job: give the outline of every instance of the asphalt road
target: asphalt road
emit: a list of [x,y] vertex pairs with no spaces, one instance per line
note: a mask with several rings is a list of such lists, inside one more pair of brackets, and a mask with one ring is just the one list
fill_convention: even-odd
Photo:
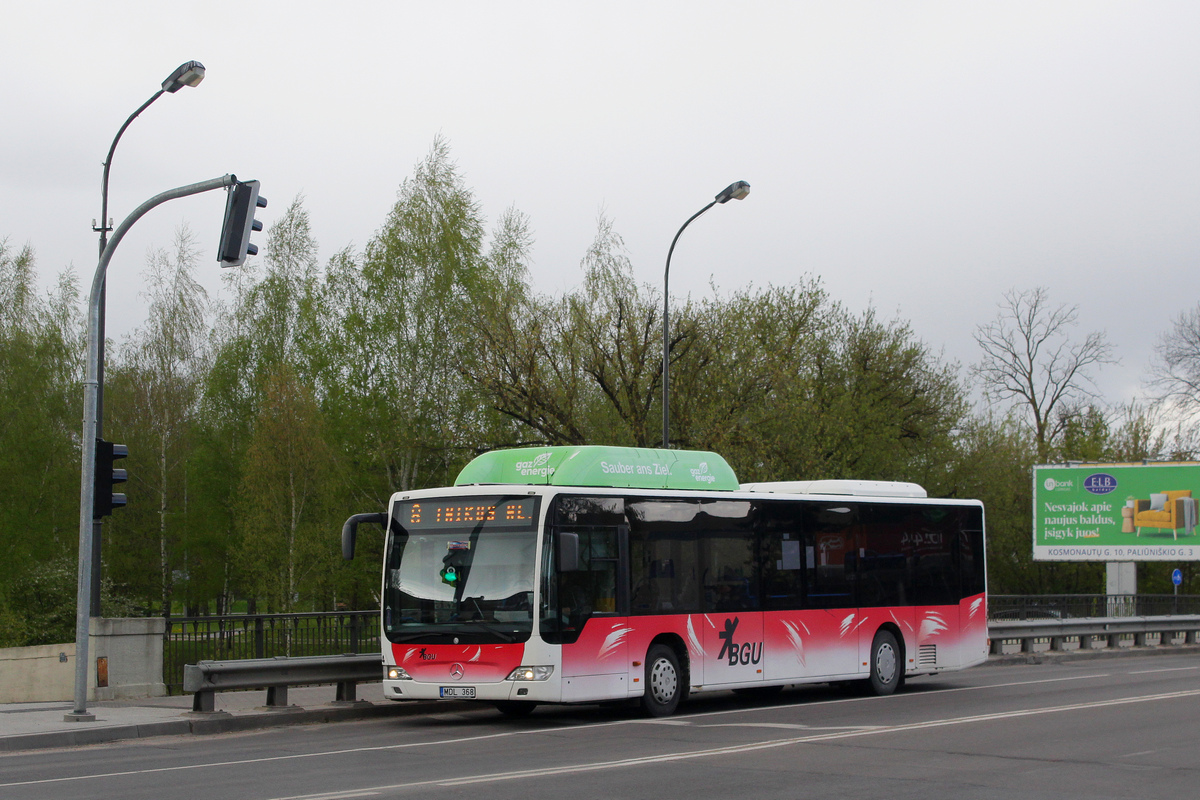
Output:
[[1185,653],[1177,656],[1125,657],[1050,665],[986,666],[941,677],[912,679],[900,694],[885,698],[846,696],[823,686],[792,689],[768,699],[749,701],[726,694],[692,699],[676,717],[650,721],[625,708],[543,707],[524,720],[508,720],[491,709],[377,721],[303,726],[209,737],[172,737],[0,756],[0,799],[81,797],[130,799],[179,797],[242,800],[390,797],[571,798],[721,798],[994,798],[1195,798],[1200,770],[1200,658]]

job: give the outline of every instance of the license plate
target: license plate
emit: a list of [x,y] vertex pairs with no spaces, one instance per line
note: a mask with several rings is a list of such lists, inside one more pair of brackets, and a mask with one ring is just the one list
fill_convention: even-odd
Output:
[[440,688],[440,697],[445,698],[474,699],[476,696],[476,688],[472,686],[444,686]]

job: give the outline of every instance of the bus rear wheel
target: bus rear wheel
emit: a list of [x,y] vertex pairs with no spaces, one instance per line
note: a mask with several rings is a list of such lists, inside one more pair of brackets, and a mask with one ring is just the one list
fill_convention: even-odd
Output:
[[876,695],[885,696],[894,693],[903,681],[903,665],[900,648],[894,635],[887,630],[879,630],[873,640],[870,657],[870,676],[869,680],[871,688]]
[[665,645],[660,644],[650,647],[645,662],[645,690],[642,700],[642,707],[647,714],[655,717],[668,716],[674,713],[683,697],[685,689],[682,672],[677,655],[673,649]]

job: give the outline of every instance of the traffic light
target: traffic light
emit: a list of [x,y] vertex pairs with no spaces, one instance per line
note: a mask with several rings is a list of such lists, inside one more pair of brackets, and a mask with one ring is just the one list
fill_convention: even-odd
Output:
[[267,207],[267,200],[259,195],[259,180],[243,182],[235,182],[228,190],[227,203],[218,251],[218,259],[222,267],[242,266],[248,255],[257,255],[258,247],[249,241],[252,231],[261,231],[263,226],[254,216],[256,209]]
[[98,519],[112,514],[114,508],[126,506],[126,494],[114,491],[116,485],[127,481],[127,470],[120,468],[114,468],[114,460],[126,458],[128,454],[128,447],[123,444],[116,444],[97,438],[94,478],[93,519]]
[[452,587],[458,587],[466,577],[466,571],[470,563],[470,551],[463,548],[466,542],[451,542],[450,546],[455,549],[450,549],[443,558],[443,567],[439,572],[439,576],[442,582]]

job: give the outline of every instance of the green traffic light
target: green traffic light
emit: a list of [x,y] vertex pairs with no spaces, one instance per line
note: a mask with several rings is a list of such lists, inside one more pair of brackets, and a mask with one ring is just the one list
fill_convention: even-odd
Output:
[[458,577],[455,567],[451,566],[447,566],[440,571],[441,580],[448,585],[452,585],[456,584]]

